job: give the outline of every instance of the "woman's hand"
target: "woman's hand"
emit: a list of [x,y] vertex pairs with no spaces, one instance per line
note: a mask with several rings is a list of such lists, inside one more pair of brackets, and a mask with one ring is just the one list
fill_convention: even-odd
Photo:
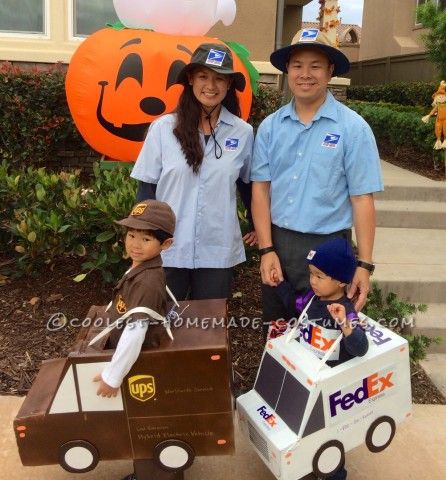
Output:
[[246,244],[250,246],[254,246],[258,243],[257,236],[255,229],[254,231],[249,232],[243,236],[243,240]]
[[112,397],[116,397],[120,388],[116,388],[112,387],[103,381],[101,374],[97,374],[93,379],[93,382],[99,382],[99,387],[97,391],[97,395],[99,396],[111,398]]

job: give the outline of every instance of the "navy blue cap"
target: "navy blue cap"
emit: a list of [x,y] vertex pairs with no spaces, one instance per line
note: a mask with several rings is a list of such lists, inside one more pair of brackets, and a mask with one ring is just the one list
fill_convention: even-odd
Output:
[[343,238],[336,238],[322,243],[308,253],[307,257],[308,263],[314,266],[327,275],[343,283],[351,284],[357,265],[356,257],[349,242]]

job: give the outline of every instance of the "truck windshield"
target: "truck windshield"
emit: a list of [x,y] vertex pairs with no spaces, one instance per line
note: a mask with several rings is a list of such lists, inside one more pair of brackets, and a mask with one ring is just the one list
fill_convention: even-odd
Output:
[[[257,393],[261,396],[294,433],[298,434],[309,398],[310,394],[309,389],[303,385],[288,371],[276,360],[269,354],[265,353],[254,388]],[[304,431],[304,437],[325,427],[322,397],[320,393]]]

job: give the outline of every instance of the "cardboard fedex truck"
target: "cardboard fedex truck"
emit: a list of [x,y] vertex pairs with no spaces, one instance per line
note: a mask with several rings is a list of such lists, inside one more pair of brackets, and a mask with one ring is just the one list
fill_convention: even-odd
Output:
[[[231,365],[227,337],[225,300],[200,300],[180,303],[180,327],[174,330],[174,339],[155,349],[143,350],[123,382],[118,396],[114,398],[103,398],[96,395],[98,384],[92,381],[93,377],[102,371],[105,363],[111,359],[114,350],[107,349],[107,336],[93,346],[88,346],[89,342],[102,329],[93,327],[82,332],[67,357],[44,362],[14,422],[14,428],[21,461],[25,465],[59,464],[69,472],[82,473],[94,469],[100,460],[134,459],[136,471],[144,460],[151,459],[164,471],[180,473],[192,463],[195,456],[232,454],[234,450],[233,404],[230,386]],[[146,464],[137,474],[139,480],[157,477],[148,473]],[[203,318],[209,326],[211,318],[217,320],[211,328],[201,328]]]
[[237,398],[237,407],[243,431],[262,459],[278,479],[296,480],[312,473],[321,479],[330,476],[343,467],[346,452],[364,443],[371,452],[380,452],[390,444],[395,434],[396,425],[411,415],[411,391],[408,344],[406,340],[364,315],[360,316],[365,325],[370,348],[365,356],[355,358],[335,367],[331,368],[295,339],[285,335],[270,340],[266,345],[253,390]]

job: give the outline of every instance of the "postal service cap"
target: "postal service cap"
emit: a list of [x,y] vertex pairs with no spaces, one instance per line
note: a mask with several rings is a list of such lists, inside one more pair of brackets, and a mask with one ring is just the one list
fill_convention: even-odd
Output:
[[273,65],[282,72],[287,73],[287,64],[292,53],[296,50],[309,47],[315,47],[323,51],[328,57],[330,61],[334,66],[333,76],[341,75],[347,73],[350,67],[350,63],[347,57],[337,48],[333,46],[326,34],[315,28],[300,29],[292,40],[291,45],[278,49],[270,55],[270,60]]

